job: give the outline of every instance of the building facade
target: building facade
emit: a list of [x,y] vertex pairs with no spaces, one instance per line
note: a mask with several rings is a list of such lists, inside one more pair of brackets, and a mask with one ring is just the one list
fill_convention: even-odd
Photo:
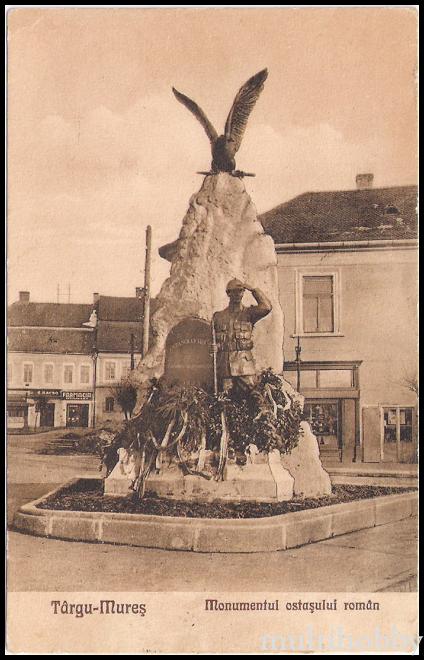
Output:
[[123,417],[122,411],[116,400],[114,389],[119,383],[127,377],[131,370],[139,361],[141,357],[143,322],[143,289],[136,288],[136,298],[124,298],[94,295],[94,300],[97,317],[94,340],[96,348],[95,355],[96,384],[95,393],[95,409],[94,413],[96,426],[106,422],[121,421]]
[[417,458],[417,397],[416,393],[417,365],[417,190],[415,186],[372,189],[372,175],[359,175],[356,190],[304,194],[261,216],[264,229],[274,238],[278,259],[280,298],[285,317],[284,360],[284,375],[305,397],[305,412],[318,439],[322,455],[331,461],[356,462],[415,462]]
[[65,427],[69,428],[94,426],[109,421],[122,419],[123,414],[111,390],[125,377],[141,356],[143,305],[143,290],[138,288],[134,298],[123,298],[94,295],[93,303],[88,305],[30,302],[29,292],[21,292],[19,301],[12,304],[8,311],[7,425],[10,430],[34,430],[38,428]]

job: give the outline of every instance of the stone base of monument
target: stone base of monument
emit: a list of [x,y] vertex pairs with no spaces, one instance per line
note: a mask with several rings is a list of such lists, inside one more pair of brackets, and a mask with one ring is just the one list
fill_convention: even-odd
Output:
[[301,421],[301,432],[297,446],[289,453],[281,456],[281,463],[285,469],[287,469],[294,479],[294,495],[298,497],[311,498],[320,497],[331,494],[331,480],[327,471],[323,468],[320,457],[319,448],[316,437],[312,432],[310,425],[305,421]]
[[105,480],[105,492],[109,495],[124,496],[128,495],[132,492],[131,487],[131,481],[123,468],[122,464],[118,461],[111,473]]
[[[175,462],[168,465],[164,462],[159,474],[152,473],[146,481],[145,492],[164,498],[200,501],[245,501],[272,502],[289,500],[294,497],[312,498],[325,496],[331,494],[331,482],[329,474],[323,467],[320,459],[318,443],[307,422],[301,422],[301,432],[298,444],[289,454],[281,455],[276,449],[268,454],[260,453],[252,457],[253,461],[241,466],[229,461],[225,469],[223,482],[194,475],[185,475]],[[125,497],[131,493],[131,480],[136,474],[130,470],[124,470],[119,462],[111,473],[105,480],[105,495]],[[213,452],[207,451],[205,459],[206,466],[211,466],[215,457]]]
[[[159,474],[151,474],[146,481],[145,494],[153,494],[159,497],[178,500],[188,500],[200,502],[226,501],[239,502],[277,502],[291,500],[293,496],[294,480],[288,471],[279,463],[270,461],[256,464],[249,463],[242,467],[232,463],[226,466],[223,481],[217,481],[213,478],[208,479],[204,477],[195,475],[184,475],[179,467],[175,464],[168,467],[164,467]],[[111,475],[105,479],[105,495],[119,496],[124,497],[131,493],[129,480],[123,477],[120,471],[115,468]]]

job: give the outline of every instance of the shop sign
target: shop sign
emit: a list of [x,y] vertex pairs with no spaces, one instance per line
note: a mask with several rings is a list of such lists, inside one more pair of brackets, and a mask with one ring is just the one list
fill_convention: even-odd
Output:
[[62,398],[68,401],[81,400],[92,400],[93,396],[93,392],[81,392],[63,391],[62,394]]
[[34,397],[42,396],[50,398],[61,398],[62,396],[62,391],[57,389],[30,389],[32,390],[28,390],[28,392],[29,396]]

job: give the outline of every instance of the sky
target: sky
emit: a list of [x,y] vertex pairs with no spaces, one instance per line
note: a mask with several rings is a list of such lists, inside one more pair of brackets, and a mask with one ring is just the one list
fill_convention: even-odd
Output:
[[30,291],[32,301],[56,301],[59,284],[62,302],[67,302],[69,283],[72,302],[91,302],[94,290],[104,295],[131,296],[143,282],[146,225],[153,226],[152,291],[155,295],[169,272],[169,264],[158,256],[158,247],[177,238],[191,196],[199,189],[203,178],[195,172],[210,168],[210,145],[201,125],[172,95],[172,85],[198,102],[221,134],[236,91],[252,75],[267,66],[270,75],[252,113],[237,158],[237,167],[257,175],[244,181],[259,214],[303,192],[354,188],[356,173],[373,171],[375,187],[416,184],[416,42],[417,20],[415,10],[404,8],[251,8],[230,9],[121,9],[56,8],[11,10],[8,15],[8,302],[16,300],[20,290]]

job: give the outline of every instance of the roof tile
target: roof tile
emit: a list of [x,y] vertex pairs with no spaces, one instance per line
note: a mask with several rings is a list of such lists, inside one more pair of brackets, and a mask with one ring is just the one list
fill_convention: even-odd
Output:
[[384,239],[413,239],[417,237],[417,186],[405,186],[401,187],[377,188],[362,190],[305,193],[259,216],[266,233],[272,236],[276,243],[292,243],[373,240]]

